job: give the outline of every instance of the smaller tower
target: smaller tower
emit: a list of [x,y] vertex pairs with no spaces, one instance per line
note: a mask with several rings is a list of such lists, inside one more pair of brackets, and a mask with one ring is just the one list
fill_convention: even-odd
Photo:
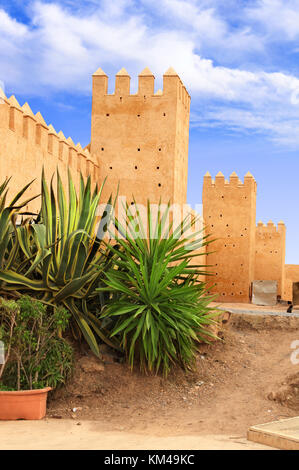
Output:
[[218,295],[217,301],[226,302],[249,302],[251,284],[254,279],[255,247],[256,188],[255,178],[248,172],[243,183],[234,171],[231,175],[228,182],[220,171],[213,180],[209,173],[205,174],[203,189],[203,212],[204,222],[207,228],[207,232],[212,234],[212,238],[216,240],[211,247],[212,254],[207,255],[207,264],[213,266],[209,268],[216,274],[210,282],[215,285],[212,291]]
[[285,253],[286,231],[286,226],[281,220],[276,227],[272,221],[270,220],[267,225],[260,221],[256,228],[255,278],[255,280],[272,280],[278,282],[278,295],[283,297],[284,293],[285,263]]

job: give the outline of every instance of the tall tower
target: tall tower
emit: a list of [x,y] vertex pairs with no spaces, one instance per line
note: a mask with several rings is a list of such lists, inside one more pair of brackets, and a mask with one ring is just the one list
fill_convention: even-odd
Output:
[[119,195],[126,196],[130,205],[133,195],[137,203],[145,204],[148,198],[153,204],[159,202],[160,198],[165,204],[169,201],[181,204],[186,203],[189,129],[190,96],[176,72],[170,67],[163,77],[163,91],[159,90],[155,93],[154,88],[155,77],[147,66],[139,75],[138,91],[135,95],[130,94],[130,77],[125,69],[121,69],[116,76],[114,94],[108,94],[108,77],[100,68],[93,76],[92,119],[91,128],[91,141],[90,150],[92,155],[97,159],[100,170],[100,179],[108,178],[105,186],[104,197],[111,193],[115,193],[119,183]]
[[230,177],[230,181],[226,181],[222,173],[220,171],[213,182],[211,175],[207,173],[204,178],[203,195],[203,217],[208,231],[216,241],[212,245],[210,249],[214,253],[207,256],[207,264],[213,266],[212,270],[215,275],[211,281],[215,285],[213,292],[218,294],[218,301],[227,302],[249,302],[251,283],[254,279],[256,227],[255,223],[256,213],[256,182],[251,174],[247,173],[243,184],[234,172]]

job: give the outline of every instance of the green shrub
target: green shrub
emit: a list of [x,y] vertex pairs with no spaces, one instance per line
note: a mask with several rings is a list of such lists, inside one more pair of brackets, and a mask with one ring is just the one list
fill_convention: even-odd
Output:
[[[206,273],[206,266],[191,264],[192,259],[201,255],[197,252],[209,243],[209,237],[203,235],[202,231],[188,235],[189,228],[187,219],[177,228],[170,227],[170,233],[165,237],[169,207],[164,213],[159,206],[156,223],[148,203],[147,220],[147,229],[138,213],[135,226],[138,227],[138,236],[131,222],[133,217],[128,208],[126,224],[129,229],[126,239],[121,236],[117,237],[118,249],[110,247],[115,253],[115,265],[106,272],[105,288],[99,290],[113,293],[101,318],[113,320],[111,336],[117,338],[127,355],[131,367],[133,367],[134,359],[138,360],[142,369],[152,371],[162,369],[166,375],[172,363],[178,363],[185,367],[192,367],[200,340],[205,342],[211,334],[208,328],[216,314],[209,306],[211,299],[207,294],[205,283],[200,281],[200,276]],[[116,220],[116,226],[120,234],[127,233],[125,228]],[[195,219],[191,225],[196,224]]]
[[68,326],[70,314],[62,307],[54,308],[54,312],[49,312],[53,307],[46,307],[43,303],[33,300],[27,296],[23,296],[17,301],[0,298],[0,340],[5,344],[5,363],[0,366],[0,390],[20,390],[44,388],[48,386],[54,388],[64,383],[71,373],[73,365],[73,349],[66,340],[60,336]]

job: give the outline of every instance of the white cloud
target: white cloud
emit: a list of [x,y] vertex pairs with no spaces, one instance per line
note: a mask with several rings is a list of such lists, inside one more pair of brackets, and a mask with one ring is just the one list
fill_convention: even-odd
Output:
[[272,38],[279,33],[279,37],[273,38],[280,41],[284,38],[289,40],[293,40],[297,38],[299,34],[299,0],[259,0],[256,5],[246,10],[249,19],[259,22]]
[[215,127],[220,128],[224,127],[230,131],[250,133],[251,134],[269,134],[274,142],[292,147],[298,147],[299,143],[299,135],[298,131],[299,125],[299,112],[294,117],[283,113],[273,113],[261,110],[253,112],[249,110],[235,108],[227,106],[211,108],[203,114],[195,113],[191,116],[191,126],[196,127]]
[[[232,28],[225,16],[221,16],[219,9],[221,2],[208,0],[204,1],[186,0],[142,0],[142,3],[155,10],[163,19],[166,25],[173,25],[181,31],[186,31],[203,53],[210,55],[212,58],[229,63],[245,54],[254,51],[263,51],[263,43],[260,37],[252,32],[250,25],[241,24]],[[234,0],[236,9],[241,6]]]
[[[137,11],[133,0],[122,0],[118,2],[102,1],[100,10],[97,1],[91,0],[85,2],[86,8],[82,9],[83,2],[66,1],[58,3],[32,2],[29,12],[33,24],[25,25],[10,17],[4,10],[0,10],[0,77],[15,93],[48,95],[60,91],[71,91],[75,93],[90,94],[90,76],[100,65],[106,72],[125,66],[132,75],[135,88],[137,73],[147,64],[158,77],[171,65],[176,69],[192,94],[194,113],[199,124],[212,126],[219,125],[237,130],[254,130],[268,134],[272,138],[284,143],[299,142],[296,136],[299,122],[299,105],[291,98],[299,95],[299,79],[286,71],[267,72],[257,63],[254,67],[246,65],[248,53],[264,50],[265,44],[260,39],[260,33],[252,30],[252,20],[261,22],[267,8],[279,8],[280,0],[264,0],[255,3],[255,8],[244,9],[244,18],[238,27],[230,25],[226,13],[221,13],[222,3],[217,1],[171,0],[142,0]],[[230,54],[237,64],[228,65],[226,58]],[[200,114],[195,110],[201,108],[205,102],[206,115]],[[296,10],[299,15],[299,2],[287,1],[288,6],[298,4]],[[158,14],[160,21],[152,21]]]
[[28,30],[26,26],[12,18],[3,10],[0,10],[0,17],[1,33],[10,37],[13,37],[18,38],[23,37],[27,34]]

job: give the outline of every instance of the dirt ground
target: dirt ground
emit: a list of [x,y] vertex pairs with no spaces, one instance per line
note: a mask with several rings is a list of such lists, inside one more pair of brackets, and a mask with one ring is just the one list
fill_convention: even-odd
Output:
[[107,433],[120,432],[124,435],[143,435],[146,439],[152,436],[159,438],[178,436],[193,436],[226,435],[233,439],[244,439],[249,426],[299,415],[299,366],[291,363],[291,343],[299,338],[299,319],[232,314],[231,319],[221,333],[223,340],[209,345],[202,345],[198,354],[195,372],[187,372],[177,369],[166,379],[160,376],[144,376],[136,370],[132,373],[125,363],[121,363],[109,350],[103,348],[104,365],[91,357],[88,353],[78,356],[74,377],[65,388],[50,395],[47,417],[52,421],[70,419],[78,426],[91,421],[100,423],[101,431]]

